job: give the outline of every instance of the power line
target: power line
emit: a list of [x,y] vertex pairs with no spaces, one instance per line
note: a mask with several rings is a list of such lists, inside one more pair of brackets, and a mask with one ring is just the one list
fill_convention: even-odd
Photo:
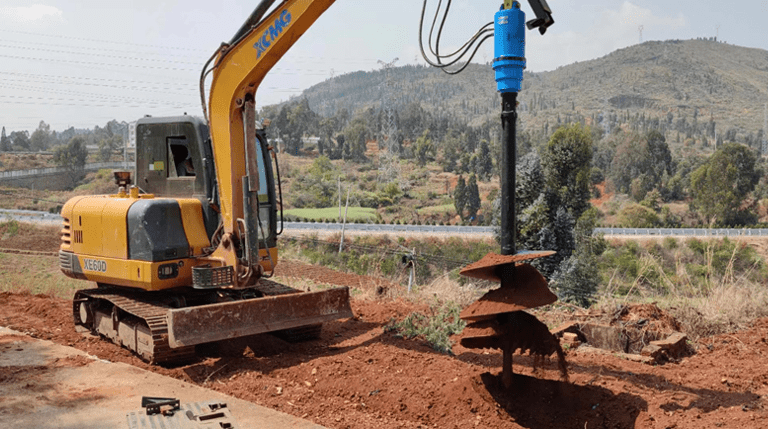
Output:
[[[25,41],[19,41],[4,39],[0,39],[0,42],[33,45],[53,46],[74,49],[79,49],[93,51],[97,51],[100,57],[105,56],[101,54],[103,51],[145,55],[156,55],[180,57],[188,57],[188,55],[178,54],[171,54],[164,52],[133,51],[95,47],[56,44],[40,43]],[[327,60],[345,63],[370,63],[377,60],[371,58],[356,57],[352,58],[321,56],[310,56],[304,55],[300,56],[292,55],[289,58],[294,61],[305,62],[315,62],[318,60]],[[46,50],[41,48],[28,48],[13,46],[1,45],[4,47],[16,49]],[[161,47],[157,46],[157,48],[184,50],[192,50],[194,49],[176,47]],[[189,62],[189,64],[202,64],[204,61],[201,56],[201,61],[197,62]],[[210,51],[195,49],[195,51],[210,53]],[[70,38],[65,36],[50,36],[48,37],[66,38]],[[153,45],[136,45],[134,46],[151,47]],[[69,52],[80,55],[87,53],[79,52]],[[124,43],[122,42],[106,42],[109,43]],[[88,39],[80,39],[74,38],[78,40],[90,40]],[[52,50],[54,53],[59,51]]]
[[[12,33],[48,37],[59,39],[76,40],[90,42],[113,44],[161,49],[189,51],[198,52],[202,53],[206,56],[214,50],[212,49],[190,48],[186,47],[145,44],[132,43],[130,42],[87,38],[48,34],[13,30],[0,29],[0,32]],[[364,58],[357,56],[354,59],[338,57],[318,56],[302,56],[299,58],[304,58],[308,60],[315,60],[319,59],[328,60],[354,62],[373,62],[377,59],[371,58]],[[26,41],[18,43],[35,43]],[[86,49],[100,49],[98,48],[83,48]]]
[[192,48],[178,47],[144,44],[140,44],[122,41],[115,41],[99,39],[95,39],[49,34],[31,32],[11,30],[0,29],[0,31],[5,32],[38,36],[49,37],[59,39],[64,39],[113,44],[147,47],[165,49],[178,50],[193,51],[209,53],[209,51],[198,48]]
[[[23,45],[40,45],[50,47],[59,47],[91,51],[95,51],[100,54],[103,52],[112,52],[132,54],[140,54],[176,57],[182,57],[189,58],[190,54],[177,54],[165,52],[138,51],[115,49],[100,47],[95,47],[71,45],[61,44],[41,43],[26,41],[19,41],[7,39],[0,39],[0,42],[9,43],[13,43]],[[23,47],[11,47],[17,49],[23,49]],[[199,57],[203,58],[204,56]]]
[[[115,55],[107,55],[101,54],[97,57],[104,58],[111,58],[135,61],[142,61],[163,62],[181,64],[186,64],[195,65],[199,64],[198,62],[182,61],[164,59],[152,58],[131,57]],[[91,53],[68,51],[40,48],[24,48],[23,51],[30,51],[51,52],[59,54],[91,55]],[[0,48],[4,48],[21,49],[18,47],[0,44]]]
[[[38,104],[66,106],[91,107],[108,107],[131,108],[180,108],[189,107],[195,103],[183,104],[173,104],[169,103],[163,106],[157,105],[141,105],[121,103],[119,104],[90,104],[94,100],[71,99],[53,99],[41,96],[39,97],[26,97],[18,96],[0,95],[0,98],[10,98],[15,100],[13,101],[0,101],[0,104]],[[35,101],[15,101],[17,100],[37,100]]]
[[132,83],[144,84],[148,83],[155,84],[170,84],[182,86],[189,86],[197,91],[197,84],[189,82],[183,82],[179,81],[175,82],[155,82],[107,78],[103,78],[79,76],[46,75],[44,74],[20,73],[16,72],[0,71],[0,74],[4,74],[18,76],[46,77],[51,78],[56,78],[76,80],[89,80],[113,82]]
[[[0,57],[14,59],[25,60],[57,62],[77,64],[103,66],[123,68],[126,67],[150,69],[159,70],[182,71],[197,72],[197,69],[190,69],[174,67],[164,67],[147,65],[133,64],[120,64],[83,61],[60,59],[32,57],[25,57],[10,55],[4,55],[0,54]],[[308,75],[325,76],[329,73],[327,71],[317,72],[317,69],[304,69],[297,68],[293,69],[272,69],[272,71],[278,71],[282,74],[300,74],[305,76]]]
[[[56,89],[45,87],[15,84],[6,84],[0,83],[0,87],[38,91],[49,93],[70,94],[75,95],[90,96],[96,98],[120,100],[129,100],[140,101],[155,102],[155,100],[144,100],[134,97],[122,96],[111,94],[106,94],[86,93],[79,91],[71,91],[63,89]],[[154,94],[163,94],[183,96],[193,96],[193,94],[183,94],[164,92],[153,91]],[[113,86],[111,87],[118,88],[118,86]]]

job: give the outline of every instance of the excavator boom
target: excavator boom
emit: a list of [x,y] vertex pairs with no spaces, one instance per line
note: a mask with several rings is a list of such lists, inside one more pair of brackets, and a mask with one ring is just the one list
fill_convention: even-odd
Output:
[[[253,21],[276,0],[265,0],[257,8],[252,16],[234,37],[232,45],[223,45],[213,66],[209,105],[209,120],[219,193],[221,215],[224,234],[228,238],[223,240],[212,256],[213,263],[234,267],[234,287],[243,287],[250,279],[242,275],[250,267],[244,267],[235,247],[227,243],[246,241],[240,236],[238,219],[255,218],[254,209],[243,196],[259,187],[258,176],[254,170],[256,163],[249,155],[248,148],[254,144],[253,139],[255,123],[255,103],[256,91],[266,75],[278,61],[317,19],[333,4],[335,0],[284,0],[256,26],[247,29],[248,23]],[[244,194],[243,187],[246,180],[249,190]],[[255,266],[258,262],[250,260],[248,264]]]

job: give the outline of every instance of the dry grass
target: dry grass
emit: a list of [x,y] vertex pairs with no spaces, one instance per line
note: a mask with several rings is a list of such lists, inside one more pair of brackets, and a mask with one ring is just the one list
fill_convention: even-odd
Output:
[[[646,255],[641,258],[641,269],[627,294],[620,296],[615,295],[610,282],[596,306],[601,309],[608,309],[631,302],[654,303],[674,316],[682,325],[687,335],[693,340],[709,336],[730,332],[747,327],[756,319],[768,316],[768,290],[752,275],[758,268],[757,262],[741,273],[735,273],[734,269],[737,253],[735,248],[725,269],[718,272],[713,266],[715,241],[708,241],[706,251],[706,274],[702,282],[693,281],[695,275],[689,273],[685,263],[678,258],[675,274],[671,279],[664,271],[656,259]],[[651,272],[657,280],[655,287],[650,287],[645,280]]]
[[75,290],[80,289],[86,286],[85,282],[66,277],[60,270],[57,256],[39,256],[10,254],[0,252],[0,291],[16,292],[27,291],[33,294],[45,294],[67,299],[71,298]]
[[462,285],[458,282],[450,278],[450,273],[447,273],[442,276],[438,277],[429,284],[413,288],[409,295],[406,288],[401,293],[403,298],[418,303],[432,303],[436,302],[449,303],[453,303],[463,308],[475,301],[487,291],[487,289],[480,289],[470,284],[466,285]]

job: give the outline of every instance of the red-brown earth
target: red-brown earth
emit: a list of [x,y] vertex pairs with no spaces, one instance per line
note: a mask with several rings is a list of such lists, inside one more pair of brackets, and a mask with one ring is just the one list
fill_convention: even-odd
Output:
[[[383,329],[390,320],[400,320],[413,311],[429,311],[426,306],[388,298],[351,300],[355,318],[325,324],[320,340],[291,344],[270,335],[259,335],[240,340],[198,347],[199,360],[188,365],[168,368],[148,365],[124,349],[93,336],[74,331],[69,300],[47,296],[0,292],[0,324],[33,336],[77,348],[104,359],[123,362],[158,373],[195,383],[333,428],[554,428],[759,428],[768,427],[768,319],[759,320],[746,330],[702,339],[692,345],[696,354],[658,367],[623,359],[611,353],[593,353],[575,349],[567,351],[570,382],[562,382],[554,359],[535,369],[533,357],[514,355],[515,380],[510,390],[500,388],[501,353],[494,350],[470,350],[458,345],[460,336],[455,337],[452,356],[433,351],[422,339],[406,340]],[[281,267],[308,280],[372,290],[389,284],[383,280],[340,273],[295,262],[281,263]],[[0,247],[47,253],[55,265],[55,243],[23,239],[22,247],[6,236]],[[0,378],[14,376],[0,371]]]

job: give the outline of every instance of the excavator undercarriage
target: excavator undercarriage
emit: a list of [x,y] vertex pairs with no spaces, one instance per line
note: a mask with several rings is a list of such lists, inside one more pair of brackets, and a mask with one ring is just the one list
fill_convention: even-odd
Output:
[[255,287],[244,290],[199,291],[187,289],[169,292],[153,293],[100,284],[98,288],[77,291],[73,301],[73,315],[75,324],[103,336],[135,353],[144,360],[151,363],[169,365],[184,363],[195,357],[195,345],[268,332],[278,335],[290,341],[318,338],[321,332],[322,323],[339,318],[352,317],[347,287],[318,292],[305,292],[268,280],[262,280]]

